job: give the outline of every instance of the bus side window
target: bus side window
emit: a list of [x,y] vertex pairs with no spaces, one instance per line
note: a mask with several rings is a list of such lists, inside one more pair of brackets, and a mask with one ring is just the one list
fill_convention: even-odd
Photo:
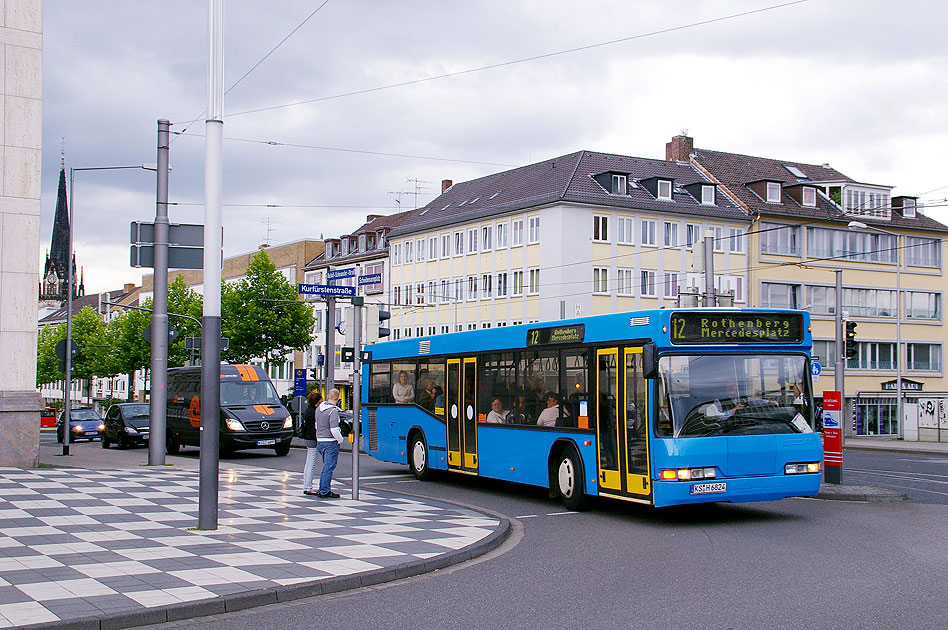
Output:
[[371,374],[369,398],[369,402],[375,404],[391,403],[393,400],[391,393],[392,384],[391,379],[391,372],[392,368],[391,363],[385,362],[375,362],[371,364]]
[[412,363],[405,363],[394,363],[392,370],[392,381],[391,394],[395,403],[404,404],[415,404],[415,365]]

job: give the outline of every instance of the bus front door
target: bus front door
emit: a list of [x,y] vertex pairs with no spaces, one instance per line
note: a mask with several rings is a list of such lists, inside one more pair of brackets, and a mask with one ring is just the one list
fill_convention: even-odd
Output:
[[642,374],[642,347],[597,349],[597,417],[596,426],[598,461],[598,482],[601,494],[639,501],[647,501],[651,492],[648,468],[648,448],[646,382]]
[[476,357],[475,358],[449,359],[447,363],[447,389],[446,394],[448,461],[448,469],[464,472],[477,473],[478,467],[476,401]]

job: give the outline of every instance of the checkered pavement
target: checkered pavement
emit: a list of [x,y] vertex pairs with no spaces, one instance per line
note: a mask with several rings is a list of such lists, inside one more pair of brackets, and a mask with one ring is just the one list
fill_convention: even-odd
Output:
[[444,554],[486,538],[500,521],[460,507],[360,489],[360,500],[327,500],[301,495],[299,475],[244,466],[221,470],[218,530],[197,532],[198,484],[197,472],[171,469],[112,470],[0,468],[0,627],[114,614],[353,574]]

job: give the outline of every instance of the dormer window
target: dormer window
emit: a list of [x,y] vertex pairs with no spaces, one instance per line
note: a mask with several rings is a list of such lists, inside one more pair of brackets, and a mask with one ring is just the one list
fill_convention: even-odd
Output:
[[903,217],[910,218],[916,218],[916,199],[910,198],[903,198],[902,213]]
[[767,182],[766,193],[766,201],[769,203],[781,203],[781,184],[778,182]]
[[816,207],[816,189],[813,187],[806,186],[802,188],[803,192],[803,196],[802,197],[803,201],[802,205],[806,207]]
[[358,236],[359,242],[359,251],[362,252],[366,251],[366,243],[367,243],[365,234],[362,234]]
[[715,186],[711,185],[702,185],[701,190],[701,203],[705,205],[715,205]]
[[347,239],[342,239],[341,242],[341,255],[346,256],[349,252],[349,240]]
[[627,176],[622,174],[612,174],[612,186],[611,190],[612,194],[627,194]]
[[659,179],[657,183],[658,183],[658,191],[657,198],[661,200],[672,200],[672,181],[668,180],[663,180]]

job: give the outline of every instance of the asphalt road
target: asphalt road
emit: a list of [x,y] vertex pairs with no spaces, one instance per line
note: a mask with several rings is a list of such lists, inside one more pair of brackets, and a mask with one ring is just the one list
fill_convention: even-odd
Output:
[[[916,484],[920,500],[906,503],[857,503],[799,499],[740,505],[727,504],[657,510],[601,499],[586,513],[569,512],[548,499],[544,490],[456,475],[418,483],[401,468],[361,457],[362,485],[447,499],[500,512],[513,518],[514,533],[503,547],[475,561],[427,575],[367,589],[173,624],[193,629],[324,628],[654,628],[943,628],[948,570],[948,509],[937,493],[939,459],[913,455],[847,452],[845,481],[878,480]],[[73,445],[70,465],[136,466],[146,462],[146,448],[103,451],[98,443]],[[262,451],[246,452],[224,461],[299,471],[305,454],[296,448],[285,458]],[[196,449],[167,459],[176,466],[197,467]],[[336,476],[348,477],[352,459],[343,453]],[[42,459],[63,461],[44,445]]]
[[906,495],[914,502],[948,504],[948,458],[938,456],[909,453],[853,450],[846,450],[844,454],[843,483],[851,485],[871,485],[887,488]]

